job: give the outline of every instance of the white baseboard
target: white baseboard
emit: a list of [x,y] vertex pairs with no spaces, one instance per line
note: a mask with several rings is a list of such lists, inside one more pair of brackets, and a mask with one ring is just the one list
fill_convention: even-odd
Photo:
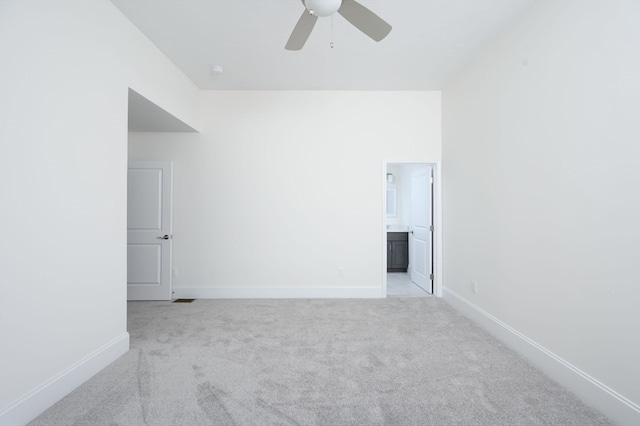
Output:
[[527,359],[562,385],[591,405],[618,424],[626,426],[635,426],[640,425],[640,406],[634,403],[568,362],[519,332],[453,291],[445,287],[443,292],[444,300],[455,309],[476,323]]
[[20,426],[25,425],[34,419],[61,399],[114,361],[129,350],[129,334],[125,333],[74,364],[59,374],[55,376],[31,392],[9,406],[0,413],[0,425],[13,426]]
[[382,298],[382,289],[379,287],[337,287],[293,288],[285,287],[281,288],[275,287],[256,288],[242,287],[229,287],[225,288],[221,287],[180,287],[172,289],[174,298],[215,299],[259,299],[263,298],[284,299],[307,298]]

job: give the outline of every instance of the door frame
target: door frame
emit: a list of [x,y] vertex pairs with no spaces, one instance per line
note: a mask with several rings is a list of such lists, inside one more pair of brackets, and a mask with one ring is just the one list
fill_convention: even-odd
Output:
[[437,297],[442,297],[442,196],[441,173],[441,162],[438,160],[434,160],[426,158],[410,158],[394,159],[390,158],[388,159],[383,159],[382,166],[381,181],[382,205],[380,210],[382,227],[381,226],[382,245],[381,243],[382,268],[381,272],[382,278],[381,295],[382,299],[387,297],[387,249],[386,240],[387,226],[386,205],[387,169],[389,164],[406,165],[412,164],[429,166],[433,168],[434,183],[433,184],[433,200],[432,204],[434,228],[433,241],[433,266],[434,282],[433,295]]

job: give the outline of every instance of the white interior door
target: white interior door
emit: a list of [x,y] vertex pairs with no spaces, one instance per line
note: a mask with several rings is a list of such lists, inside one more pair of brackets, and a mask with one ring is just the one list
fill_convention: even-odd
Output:
[[172,162],[136,162],[129,162],[128,177],[128,218],[127,271],[127,300],[171,300],[171,295],[172,216]]
[[419,286],[429,293],[433,293],[432,268],[432,206],[432,187],[431,183],[432,169],[429,165],[412,172],[411,188],[412,222],[411,227],[410,250],[410,265],[411,280]]

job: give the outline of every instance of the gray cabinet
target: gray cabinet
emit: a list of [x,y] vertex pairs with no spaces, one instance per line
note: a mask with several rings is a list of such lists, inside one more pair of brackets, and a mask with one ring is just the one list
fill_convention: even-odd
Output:
[[408,255],[408,232],[387,232],[387,272],[407,272],[409,256]]

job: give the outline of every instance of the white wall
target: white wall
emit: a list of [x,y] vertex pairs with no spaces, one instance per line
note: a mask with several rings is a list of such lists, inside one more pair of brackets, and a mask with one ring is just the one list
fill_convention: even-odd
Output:
[[424,166],[419,164],[399,164],[388,164],[387,169],[387,173],[392,173],[394,177],[393,183],[388,183],[387,187],[397,187],[397,217],[387,219],[387,224],[407,227],[411,225],[412,219],[412,172]]
[[126,326],[126,173],[127,151],[127,98],[129,86],[191,125],[197,126],[198,91],[109,1],[1,1],[0,8],[1,203],[0,282],[0,424],[24,424],[102,366],[128,349]]
[[[132,160],[174,160],[174,267],[179,268],[173,287],[179,297],[380,297],[382,282],[382,188],[383,158],[440,159],[440,94],[436,92],[203,92],[202,97],[202,134],[130,133],[130,154]],[[339,267],[344,268],[343,277],[338,277]]]
[[[538,2],[519,24],[491,44],[488,49],[443,91],[444,277],[447,299],[460,306],[466,306],[496,320],[538,344],[589,378],[608,396],[589,395],[589,389],[575,389],[621,423],[638,423],[640,388],[640,3],[636,2]],[[471,293],[471,280],[479,282],[479,294]],[[618,407],[602,401],[608,398],[619,402]]]

